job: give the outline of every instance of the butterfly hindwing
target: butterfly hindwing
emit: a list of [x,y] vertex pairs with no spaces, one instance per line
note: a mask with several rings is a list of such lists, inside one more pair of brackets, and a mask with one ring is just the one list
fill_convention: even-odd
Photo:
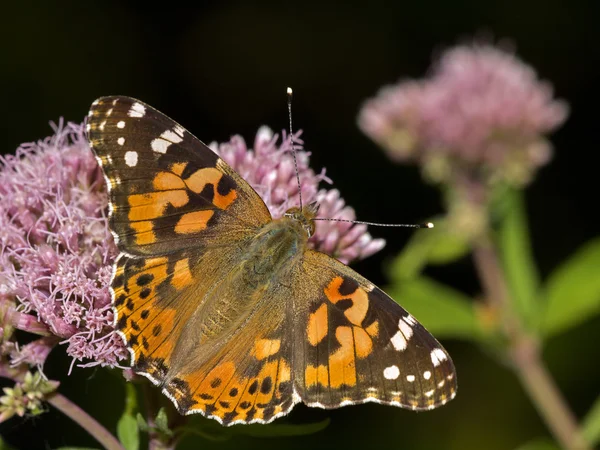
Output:
[[371,401],[396,405],[416,410],[432,409],[452,399],[456,391],[456,378],[453,364],[449,356],[432,335],[407,312],[382,291],[348,267],[327,255],[310,250],[305,252],[302,273],[315,286],[301,322],[296,331],[296,341],[305,343],[296,349],[295,360],[304,362],[304,366],[295,366],[295,384],[303,401],[310,406],[333,408],[349,404]]
[[126,97],[103,97],[94,102],[88,116],[87,127],[90,144],[106,174],[110,192],[111,211],[110,226],[118,238],[118,244],[121,249],[132,255],[157,255],[192,246],[204,246],[207,241],[222,240],[232,241],[249,230],[269,221],[271,217],[264,203],[252,188],[209,148],[176,122],[142,102]]

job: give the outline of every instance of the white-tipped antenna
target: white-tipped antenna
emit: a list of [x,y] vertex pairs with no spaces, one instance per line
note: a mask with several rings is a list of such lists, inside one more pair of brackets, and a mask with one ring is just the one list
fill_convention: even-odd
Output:
[[344,219],[324,218],[314,218],[311,220],[320,221],[327,221],[346,222],[356,224],[362,224],[371,226],[392,227],[420,228],[427,228],[429,229],[434,228],[434,224],[430,222],[419,224],[394,224],[378,223],[361,221]]
[[292,113],[292,98],[293,92],[291,87],[287,87],[287,100],[289,120],[289,128],[290,140],[293,158],[298,187],[299,201],[299,207],[301,211],[303,207],[301,189],[301,185],[300,181],[298,168],[297,163],[296,151],[294,145],[293,138]]
[[[292,101],[293,91],[291,87],[287,87],[287,100],[289,120],[289,127],[290,141],[298,187],[300,211],[303,208],[300,179],[297,163],[296,150],[294,146],[293,137],[292,106]],[[319,221],[326,221],[347,222],[355,224],[361,224],[373,226],[392,227],[421,228],[433,228],[434,224],[430,222],[419,224],[392,224],[368,222],[344,219],[324,218],[313,218],[310,220]]]

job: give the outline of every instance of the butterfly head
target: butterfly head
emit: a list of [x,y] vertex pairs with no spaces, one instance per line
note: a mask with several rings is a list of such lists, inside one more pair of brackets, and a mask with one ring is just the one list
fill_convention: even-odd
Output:
[[300,208],[298,207],[289,208],[283,216],[299,222],[307,234],[309,238],[314,234],[315,228],[314,219],[319,211],[319,205],[316,201],[311,203]]

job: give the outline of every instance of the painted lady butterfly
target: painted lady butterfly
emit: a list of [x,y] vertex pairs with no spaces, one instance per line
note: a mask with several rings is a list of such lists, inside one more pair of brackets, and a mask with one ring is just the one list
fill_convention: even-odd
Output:
[[274,220],[258,194],[214,152],[174,121],[139,100],[121,96],[96,99],[88,115],[87,134],[104,172],[110,192],[110,226],[121,252],[114,265],[112,292],[116,327],[130,351],[132,368],[161,388],[182,414],[200,413],[225,425],[240,423],[267,423],[286,414],[301,400],[309,406],[329,408],[372,401],[417,410],[433,409],[454,398],[456,391],[456,373],[451,359],[438,342],[407,312],[373,284],[336,259],[308,248],[307,239],[314,230],[315,205],[291,209],[282,217]]

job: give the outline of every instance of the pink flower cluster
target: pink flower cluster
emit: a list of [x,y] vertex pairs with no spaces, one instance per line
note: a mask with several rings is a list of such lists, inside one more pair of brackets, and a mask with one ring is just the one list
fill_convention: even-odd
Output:
[[[0,157],[0,337],[0,365],[7,355],[13,366],[21,364],[42,366],[49,352],[59,341],[67,345],[67,354],[86,365],[116,365],[129,357],[121,339],[114,331],[109,285],[114,260],[118,252],[108,227],[106,214],[108,202],[104,178],[85,138],[82,125],[57,125],[55,135],[35,143],[23,144],[13,156]],[[278,146],[277,137],[270,129],[262,127],[257,134],[253,150],[248,148],[241,136],[235,136],[227,143],[211,146],[259,192],[274,217],[279,217],[290,207],[298,204],[298,191],[289,136]],[[371,255],[383,247],[383,240],[371,238],[365,226],[342,222],[319,222],[311,242],[313,246],[346,262]],[[298,166],[304,203],[317,201],[321,204],[320,217],[354,219],[354,211],[344,203],[337,190],[318,190],[320,181],[328,181],[323,172],[317,175],[308,166],[309,153],[303,151],[296,135]],[[29,344],[20,347],[11,331],[14,327],[44,336]]]
[[[490,45],[474,45],[454,47],[443,54],[429,77],[418,81],[410,80],[382,88],[376,97],[367,101],[361,110],[358,121],[362,131],[383,147],[393,159],[400,161],[413,160],[426,165],[431,161],[446,158],[446,163],[491,171],[508,171],[503,178],[515,178],[515,182],[527,182],[534,169],[547,162],[551,155],[551,148],[544,135],[562,124],[568,115],[568,108],[565,103],[554,99],[551,85],[539,80],[534,70],[512,54]],[[446,181],[446,173],[440,173],[437,181]]]
[[[22,145],[15,154],[0,158],[0,302],[15,302],[20,313],[32,313],[50,332],[67,344],[67,353],[76,360],[111,366],[126,358],[127,354],[120,337],[114,333],[111,301],[108,289],[112,263],[117,253],[106,219],[107,198],[102,174],[83,134],[82,126],[74,124],[58,124],[55,135],[42,141]],[[55,341],[43,338],[11,353],[13,364],[24,362],[41,365],[51,346]]]

